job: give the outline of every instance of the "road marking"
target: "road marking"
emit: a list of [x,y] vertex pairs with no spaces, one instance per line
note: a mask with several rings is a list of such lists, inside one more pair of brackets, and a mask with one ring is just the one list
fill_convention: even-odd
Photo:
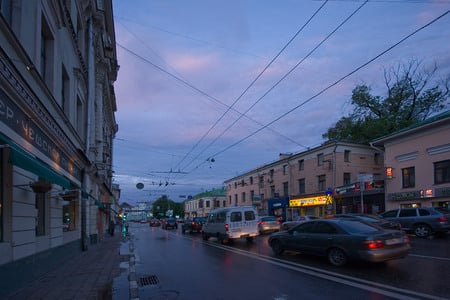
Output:
[[422,255],[414,254],[410,254],[407,256],[412,256],[422,258],[433,259],[437,260],[450,261],[450,258],[441,257],[431,256]]
[[201,241],[203,244],[220,249],[249,257],[285,268],[297,271],[302,273],[343,284],[364,290],[373,292],[397,299],[421,299],[444,300],[449,299],[399,288],[366,280],[345,275],[317,268],[286,261],[276,258],[243,250],[230,247],[231,246],[219,245],[214,243],[210,243],[206,241]]

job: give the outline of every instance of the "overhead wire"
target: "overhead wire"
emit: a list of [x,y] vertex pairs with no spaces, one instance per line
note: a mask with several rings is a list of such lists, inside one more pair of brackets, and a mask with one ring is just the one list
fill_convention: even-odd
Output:
[[[200,139],[183,158],[176,166],[180,166],[182,163],[194,150],[218,124],[225,116],[242,98],[248,91],[261,77],[266,71],[284,51],[295,39],[322,9],[326,4],[329,0],[326,0],[312,15],[277,53],[263,69],[259,73],[252,81],[234,101],[228,108],[215,122],[206,132]],[[208,148],[219,138],[216,139],[206,147],[193,159],[184,167],[186,168],[196,159]],[[240,115],[237,120],[241,119],[243,115]],[[220,138],[226,130],[219,136]],[[303,146],[305,148],[307,147]]]
[[[322,45],[335,33],[346,23],[360,10],[367,4],[368,0],[367,0],[359,6],[348,16],[333,30],[319,43],[309,52],[295,65],[284,75],[247,109],[244,113],[244,116],[277,86],[285,79],[296,69]],[[205,151],[210,147],[229,130],[242,118],[239,117],[225,129],[212,141],[194,158],[197,158]],[[327,0],[316,12],[311,18],[313,18],[319,11],[327,2]],[[312,20],[310,19],[305,25],[305,26]],[[189,164],[184,168],[186,168],[191,164]]]
[[[308,103],[324,93],[344,80],[376,60],[396,47],[405,41],[419,32],[433,24],[445,16],[450,13],[450,10],[447,11],[414,31],[406,36],[391,46],[381,52],[366,62],[362,64],[350,72],[341,77],[318,92],[298,105],[287,111],[276,118],[262,127],[243,138],[225,148],[217,152],[212,156],[216,157],[232,148],[258,133],[263,130],[266,126],[270,126],[294,111]],[[201,166],[205,162],[203,162],[187,173],[190,173]]]

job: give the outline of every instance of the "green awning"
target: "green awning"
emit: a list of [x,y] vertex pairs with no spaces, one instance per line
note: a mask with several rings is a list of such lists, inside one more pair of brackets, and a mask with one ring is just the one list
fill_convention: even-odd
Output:
[[70,189],[70,182],[67,178],[53,170],[51,167],[37,158],[27,153],[14,143],[5,137],[0,134],[0,139],[7,143],[9,146],[10,151],[9,154],[9,163],[17,166],[33,173],[46,180],[50,182],[58,185],[66,189]]

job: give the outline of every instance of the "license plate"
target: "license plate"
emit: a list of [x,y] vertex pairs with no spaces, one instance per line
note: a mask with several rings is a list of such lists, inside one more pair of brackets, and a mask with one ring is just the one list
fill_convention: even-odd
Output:
[[388,239],[385,241],[386,245],[390,245],[403,243],[403,238],[394,238],[392,239]]

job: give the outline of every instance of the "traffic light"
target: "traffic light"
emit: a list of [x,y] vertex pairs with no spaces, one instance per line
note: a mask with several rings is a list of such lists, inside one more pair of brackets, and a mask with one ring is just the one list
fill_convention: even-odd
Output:
[[127,219],[127,214],[123,214],[123,221],[126,221]]

